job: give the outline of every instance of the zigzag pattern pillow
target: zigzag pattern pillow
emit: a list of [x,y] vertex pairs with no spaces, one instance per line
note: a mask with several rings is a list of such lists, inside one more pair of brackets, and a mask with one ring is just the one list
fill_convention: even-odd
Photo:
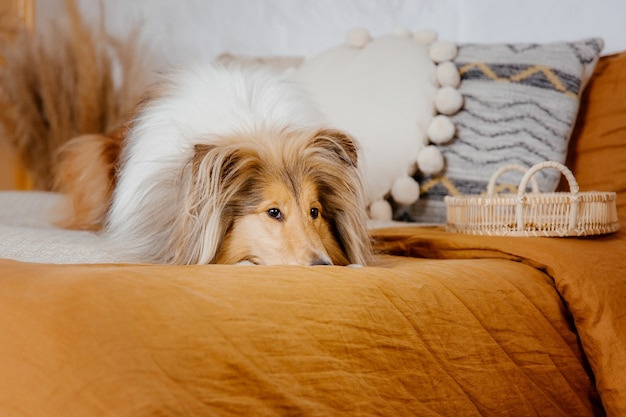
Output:
[[[445,206],[442,199],[446,195],[473,194],[483,193],[492,174],[504,165],[514,163],[530,167],[539,161],[552,160],[565,163],[568,142],[577,114],[581,93],[594,68],[603,46],[602,39],[590,39],[571,43],[564,42],[541,44],[461,44],[455,63],[461,75],[462,82],[459,89],[464,96],[465,103],[462,111],[451,117],[457,128],[456,137],[448,143],[439,146],[446,160],[446,168],[442,175],[431,177],[416,177],[421,187],[421,198],[414,205],[394,207],[394,218],[398,220],[441,223],[445,222]],[[554,191],[558,185],[560,173],[544,169],[536,177],[542,192]],[[500,189],[516,191],[521,173],[506,173],[501,179]]]

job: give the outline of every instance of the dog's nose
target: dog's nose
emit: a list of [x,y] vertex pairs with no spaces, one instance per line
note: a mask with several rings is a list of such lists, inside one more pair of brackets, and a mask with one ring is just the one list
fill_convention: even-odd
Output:
[[314,259],[313,260],[309,265],[312,266],[326,265],[328,266],[333,265],[331,261],[327,258],[323,257],[318,257]]

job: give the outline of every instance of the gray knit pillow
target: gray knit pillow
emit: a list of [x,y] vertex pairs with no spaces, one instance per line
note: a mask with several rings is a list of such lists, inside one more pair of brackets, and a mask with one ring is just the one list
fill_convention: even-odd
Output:
[[[461,74],[462,82],[460,88],[465,100],[464,109],[451,117],[457,129],[456,136],[452,141],[438,146],[446,160],[446,168],[440,176],[416,176],[421,188],[420,200],[409,206],[395,206],[394,218],[398,220],[445,223],[445,207],[443,200],[444,195],[477,194],[485,191],[489,178],[501,166],[514,163],[530,167],[539,161],[550,160],[564,163],[570,135],[576,118],[581,93],[594,68],[603,46],[602,39],[589,39],[572,43],[564,42],[540,44],[461,44],[455,62]],[[542,192],[555,191],[559,181],[559,172],[544,169],[536,175]],[[515,190],[521,173],[502,175],[500,188]]]

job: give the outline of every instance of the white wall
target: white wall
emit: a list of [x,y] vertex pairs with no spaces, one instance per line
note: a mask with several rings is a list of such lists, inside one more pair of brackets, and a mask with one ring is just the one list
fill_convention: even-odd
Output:
[[[438,31],[441,39],[463,42],[537,42],[559,40],[575,40],[598,35],[605,39],[605,54],[626,50],[626,0],[276,0],[104,0],[107,24],[113,33],[123,33],[136,24],[142,22],[147,38],[163,61],[163,65],[192,57],[201,59],[213,57],[223,52],[263,55],[305,55],[320,51],[343,41],[346,30],[357,26],[369,28],[373,35],[385,34],[402,25],[412,30],[433,29]],[[37,17],[40,24],[61,14],[63,0],[38,0]],[[84,11],[92,17],[99,13],[99,0],[79,0]]]

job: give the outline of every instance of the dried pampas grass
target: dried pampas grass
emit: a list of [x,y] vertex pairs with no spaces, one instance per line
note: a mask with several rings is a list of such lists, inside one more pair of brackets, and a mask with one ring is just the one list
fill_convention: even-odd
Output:
[[32,32],[22,28],[12,42],[3,40],[2,47],[5,63],[0,72],[0,127],[2,136],[10,141],[30,175],[36,189],[49,190],[53,188],[53,175],[57,150],[72,137],[84,134],[109,132],[127,120],[145,86],[148,72],[148,61],[144,48],[140,47],[139,30],[132,31],[124,40],[107,35],[103,19],[97,25],[86,21],[81,14],[75,0],[66,0],[67,22],[55,22],[45,31]]

